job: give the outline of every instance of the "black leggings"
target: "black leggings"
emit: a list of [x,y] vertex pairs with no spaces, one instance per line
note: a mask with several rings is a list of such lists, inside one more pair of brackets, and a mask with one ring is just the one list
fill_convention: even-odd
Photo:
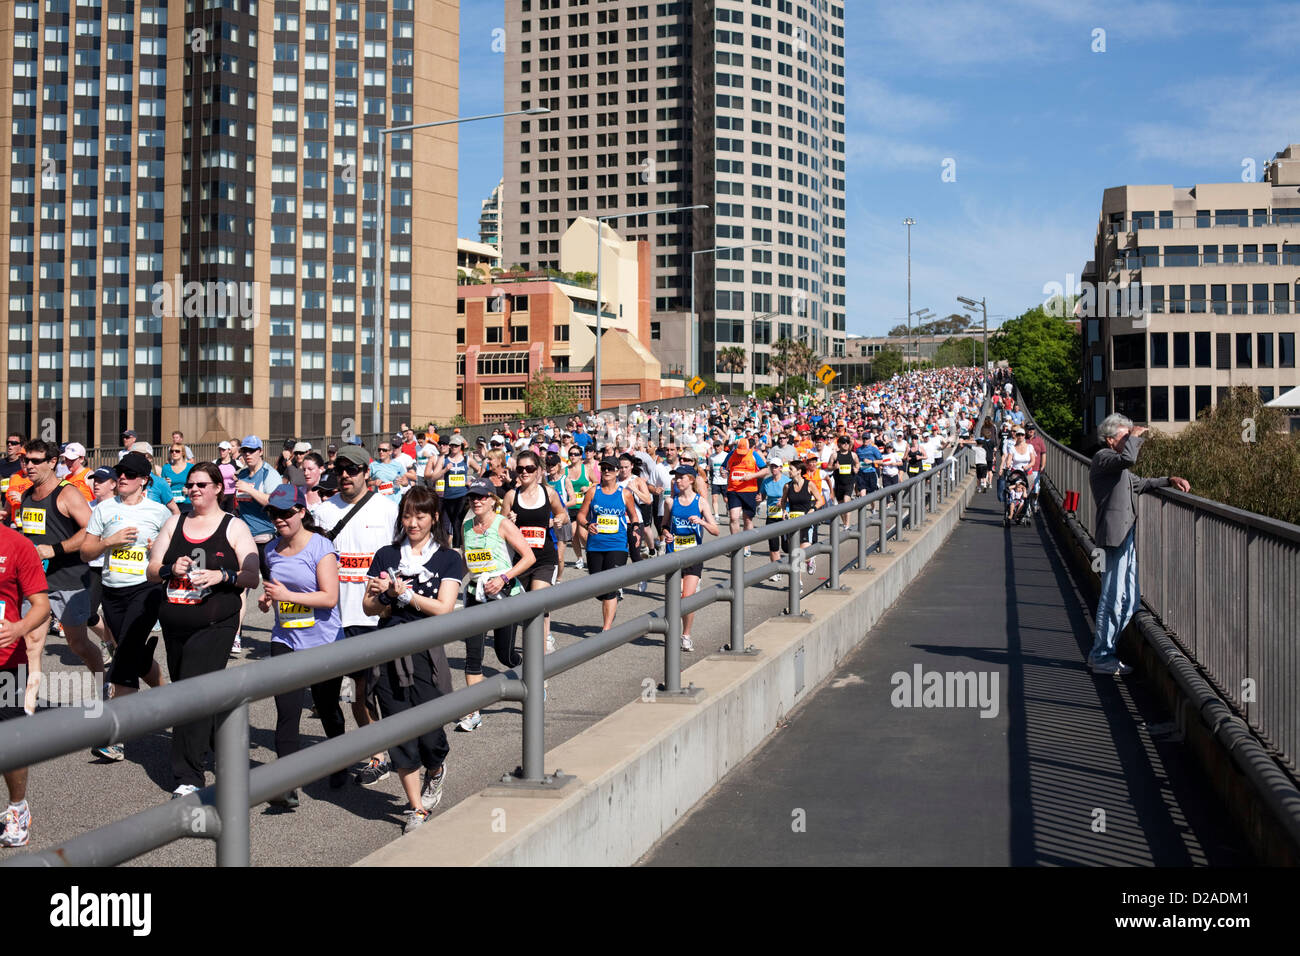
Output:
[[[516,625],[512,623],[495,629],[493,633],[494,648],[497,659],[505,668],[513,668],[519,666],[523,658],[515,647],[515,637]],[[470,675],[481,675],[485,648],[486,634],[479,634],[466,638],[465,674]],[[475,596],[474,589],[471,587],[466,589],[465,607],[471,607],[480,603]]]
[[144,583],[123,588],[107,587],[103,589],[102,607],[104,618],[117,643],[117,649],[107,675],[109,683],[139,689],[140,680],[148,674],[154,663],[153,653],[158,641],[156,637],[151,637],[151,630],[157,621],[164,594],[164,586],[160,583]]
[[[296,688],[275,697],[277,717],[275,735],[275,746],[277,757],[284,757],[297,752],[300,748],[300,723],[303,706],[301,688]],[[344,719],[339,700],[342,679],[342,674],[311,686],[312,699],[328,738],[340,737],[345,731]],[[274,639],[271,643],[271,655],[275,657],[294,652],[292,648]]]
[[[440,676],[446,679],[446,659],[441,647],[430,651],[417,653],[411,656],[412,665],[411,684],[406,687],[401,687],[395,663],[390,662],[377,669],[380,675],[376,690],[383,713],[390,717],[444,695],[438,685]],[[449,752],[449,744],[444,728],[439,726],[418,737],[389,748],[389,754],[393,767],[402,771],[418,769],[422,765],[432,772],[443,764]],[[441,675],[435,671],[435,663],[442,671]]]
[[468,502],[468,495],[464,495],[454,498],[444,498],[441,504],[444,516],[450,525],[448,530],[454,547],[458,549],[463,549],[463,524]]
[[[194,630],[181,631],[164,626],[164,639],[169,674],[172,684],[177,681],[223,670],[227,664],[238,623],[238,614]],[[205,784],[205,770],[207,758],[213,747],[214,717],[209,716],[188,724],[175,727],[172,734],[171,757],[172,770],[176,784],[189,784],[202,788]]]

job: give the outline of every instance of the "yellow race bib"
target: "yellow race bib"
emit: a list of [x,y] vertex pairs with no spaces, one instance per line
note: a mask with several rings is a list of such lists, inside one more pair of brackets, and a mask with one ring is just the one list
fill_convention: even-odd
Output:
[[44,535],[45,529],[46,513],[44,509],[22,509],[20,518],[23,534],[35,536]]
[[698,544],[697,535],[674,535],[674,550],[679,550],[694,547]]
[[847,475],[851,474],[851,464],[838,464],[838,474],[843,475]]
[[148,557],[148,550],[144,547],[123,546],[113,550],[109,555],[108,570],[115,573],[144,577],[147,571]]
[[466,550],[465,556],[469,571],[474,574],[478,574],[490,571],[495,567],[495,560],[491,550]]
[[277,601],[277,614],[281,628],[292,629],[311,627],[315,618],[314,609],[288,601]]
[[447,487],[452,488],[462,488],[466,486],[466,475],[463,473],[456,473],[455,472],[447,474]]
[[619,518],[615,515],[606,515],[602,514],[597,516],[597,532],[600,534],[616,534],[619,530]]

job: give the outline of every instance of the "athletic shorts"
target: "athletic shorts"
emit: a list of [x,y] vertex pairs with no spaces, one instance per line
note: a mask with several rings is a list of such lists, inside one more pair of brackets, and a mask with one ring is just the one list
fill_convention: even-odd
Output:
[[757,507],[757,492],[743,492],[727,491],[727,506],[728,510],[740,508],[745,516],[751,518],[755,515]]
[[702,577],[703,569],[703,562],[687,566],[682,569],[682,577],[684,578],[689,576]]
[[558,542],[563,543],[568,543],[573,540],[575,524],[571,513],[570,520],[563,525],[552,530],[555,535]]
[[869,494],[877,490],[878,486],[878,474],[874,471],[868,472],[859,472],[857,478],[857,484],[859,489]]
[[53,618],[66,626],[84,626],[92,614],[89,591],[85,588],[84,589],[49,591],[49,599]]
[[[587,553],[587,565],[589,573],[594,575],[603,571],[626,566],[629,556],[626,551],[589,551]],[[597,599],[602,601],[615,599],[619,596],[617,590],[597,595]]]
[[154,663],[154,650],[158,642],[158,636],[151,636],[151,630],[157,621],[165,590],[162,584],[145,583],[124,588],[105,588],[103,594],[103,610],[105,619],[118,644],[107,677],[111,683],[138,689],[140,680],[149,672]]
[[855,482],[851,477],[843,479],[837,478],[834,483],[833,490],[835,498],[840,501],[845,500],[852,496],[854,490]]
[[552,586],[556,583],[558,572],[558,565],[553,563],[546,564],[537,563],[521,574],[518,579],[522,587],[526,590],[531,590],[534,581],[541,581]]
[[981,482],[986,478],[990,467],[986,464],[977,464],[976,467],[977,477]]

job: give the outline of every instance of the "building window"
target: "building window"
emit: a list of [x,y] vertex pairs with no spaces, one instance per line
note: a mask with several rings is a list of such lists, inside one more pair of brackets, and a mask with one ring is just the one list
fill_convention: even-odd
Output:
[[527,375],[529,371],[528,364],[529,352],[503,352],[493,354],[479,355],[476,364],[478,376],[508,375]]
[[1257,368],[1272,368],[1274,364],[1274,341],[1272,332],[1259,332],[1257,336]]
[[1280,332],[1278,336],[1278,368],[1296,368],[1295,337],[1295,332]]
[[1208,410],[1212,407],[1212,388],[1208,385],[1197,385],[1195,388],[1195,415],[1199,418],[1202,412]]
[[485,342],[488,344],[501,344],[503,341],[503,328],[500,326],[487,326],[485,329]]
[[554,373],[568,373],[570,370],[570,357],[566,355],[556,355],[552,357]]
[[1150,421],[1169,421],[1169,394],[1167,386],[1151,386],[1150,391]]
[[458,298],[457,303],[457,314],[465,314],[466,310],[466,304],[464,298]]
[[1174,332],[1173,337],[1173,368],[1190,368],[1190,332]]
[[661,340],[661,322],[650,322],[650,336],[651,340],[656,341]]
[[529,299],[528,295],[515,295],[513,298],[513,311],[517,312],[528,311],[529,307]]
[[1168,347],[1168,333],[1150,333],[1150,367],[1155,368],[1167,367],[1169,362]]
[[1136,422],[1147,421],[1146,406],[1146,388],[1142,387],[1129,387],[1114,389],[1115,410]]
[[530,341],[529,327],[525,324],[511,326],[511,337],[513,342],[518,343]]
[[1273,400],[1275,396],[1273,386],[1264,386],[1260,385],[1258,389],[1261,402],[1266,403]]
[[1146,367],[1145,356],[1145,335],[1141,333],[1118,335],[1113,337],[1113,369],[1118,370],[1141,369]]
[[1185,422],[1190,420],[1190,386],[1173,386],[1174,398],[1174,413],[1173,420],[1177,422]]
[[466,331],[464,327],[458,327],[456,331],[456,344],[463,345],[466,343]]
[[1236,364],[1238,368],[1249,368],[1253,367],[1252,349],[1252,338],[1250,333],[1237,333],[1236,338]]
[[1221,369],[1227,369],[1231,368],[1231,336],[1229,333],[1216,333],[1215,338],[1216,362],[1216,368]]
[[1207,331],[1197,331],[1195,335],[1195,365],[1199,368],[1211,368],[1211,333]]
[[553,339],[557,342],[568,342],[570,339],[570,326],[566,324],[564,325],[555,325],[553,328]]
[[482,401],[487,402],[514,401],[522,401],[524,397],[524,388],[520,386],[487,386],[482,389]]

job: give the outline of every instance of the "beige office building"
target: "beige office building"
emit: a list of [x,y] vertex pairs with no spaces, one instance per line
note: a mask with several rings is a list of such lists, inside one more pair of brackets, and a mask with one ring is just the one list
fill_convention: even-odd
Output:
[[1084,427],[1087,432],[1115,410],[1164,432],[1178,433],[1234,386],[1250,386],[1266,401],[1300,383],[1296,362],[1296,338],[1300,328],[1300,145],[1292,144],[1267,163],[1262,181],[1197,185],[1186,189],[1169,186],[1123,186],[1105,190],[1093,259],[1083,270],[1084,297],[1076,308],[1083,334]]
[[[652,250],[652,322],[661,335],[650,343],[667,366],[716,377],[715,352],[729,345],[743,345],[750,356],[736,383],[749,388],[774,382],[769,366],[771,344],[781,338],[804,340],[822,356],[843,355],[845,320],[845,135],[844,6],[824,0],[721,0],[705,3],[640,3],[623,0],[577,5],[551,0],[506,0],[505,110],[549,107],[551,114],[506,119],[502,211],[502,261],[531,268],[558,268],[561,237],[576,218],[621,215],[609,223],[628,239],[648,241]],[[648,210],[707,204],[704,211],[649,215]],[[707,254],[714,247],[753,246]],[[696,322],[692,322],[692,269]]]

